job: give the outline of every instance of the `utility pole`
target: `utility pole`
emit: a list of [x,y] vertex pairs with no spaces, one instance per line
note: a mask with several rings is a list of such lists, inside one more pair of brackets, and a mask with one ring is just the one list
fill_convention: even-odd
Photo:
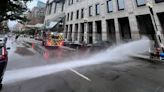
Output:
[[150,12],[151,18],[154,24],[153,26],[155,30],[155,38],[156,36],[158,47],[159,45],[162,50],[163,53],[164,51],[164,46],[162,42],[162,36],[160,31],[159,31],[155,20],[153,8],[154,7],[152,2],[150,1],[148,1],[146,5],[148,6]]

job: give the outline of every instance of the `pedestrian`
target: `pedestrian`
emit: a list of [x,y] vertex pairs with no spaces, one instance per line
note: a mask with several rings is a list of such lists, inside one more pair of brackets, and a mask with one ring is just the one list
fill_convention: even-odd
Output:
[[6,34],[4,38],[5,44],[7,42],[8,36]]
[[20,35],[16,35],[15,39],[17,42],[17,40],[19,36]]

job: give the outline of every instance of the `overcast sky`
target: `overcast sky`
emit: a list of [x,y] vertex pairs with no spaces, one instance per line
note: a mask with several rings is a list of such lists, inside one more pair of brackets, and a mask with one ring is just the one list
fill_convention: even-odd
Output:
[[46,3],[47,0],[33,0],[33,1],[28,3],[27,6],[28,4],[28,8],[32,9],[35,5],[36,6],[38,1],[42,1],[42,2]]
[[[47,0],[34,0],[30,2],[27,4],[27,5],[29,9],[31,9],[36,6],[38,1],[42,1],[42,2],[46,3]],[[15,21],[9,21],[8,25],[9,25],[10,28],[14,26],[17,22]]]

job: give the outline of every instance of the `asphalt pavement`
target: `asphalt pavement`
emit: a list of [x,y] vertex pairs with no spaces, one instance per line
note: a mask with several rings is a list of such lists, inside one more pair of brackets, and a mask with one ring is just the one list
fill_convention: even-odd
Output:
[[[40,54],[39,50],[33,49],[37,46],[34,44],[28,45],[21,40],[16,41],[12,40],[9,40],[8,45],[11,49],[9,52],[9,60],[6,73],[5,74],[3,82],[4,84],[2,92],[164,92],[164,64],[154,64],[147,62],[143,60],[139,60],[131,58],[124,60],[124,58],[115,62],[109,62],[96,64],[87,66],[83,66],[76,68],[64,69],[63,71],[53,72],[58,70],[57,69],[62,67],[55,68],[49,68],[49,66],[66,62],[74,60],[77,62],[83,63],[79,61],[85,57],[81,54],[77,54],[81,52],[76,52],[68,50],[62,49],[44,49]],[[66,64],[63,68],[68,66]],[[35,76],[37,75],[44,75],[42,76]],[[24,78],[26,80],[20,80]],[[30,72],[35,72],[31,74]],[[87,60],[88,57],[85,58]],[[36,77],[29,77],[34,76]],[[51,69],[51,73],[50,70]]]

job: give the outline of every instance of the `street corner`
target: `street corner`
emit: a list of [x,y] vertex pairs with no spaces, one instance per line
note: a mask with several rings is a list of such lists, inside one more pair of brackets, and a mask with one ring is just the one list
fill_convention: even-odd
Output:
[[142,55],[131,55],[133,56],[129,56],[135,59],[143,60],[144,61],[148,61],[149,63],[158,64],[164,64],[164,60],[156,59],[151,59],[150,56]]

